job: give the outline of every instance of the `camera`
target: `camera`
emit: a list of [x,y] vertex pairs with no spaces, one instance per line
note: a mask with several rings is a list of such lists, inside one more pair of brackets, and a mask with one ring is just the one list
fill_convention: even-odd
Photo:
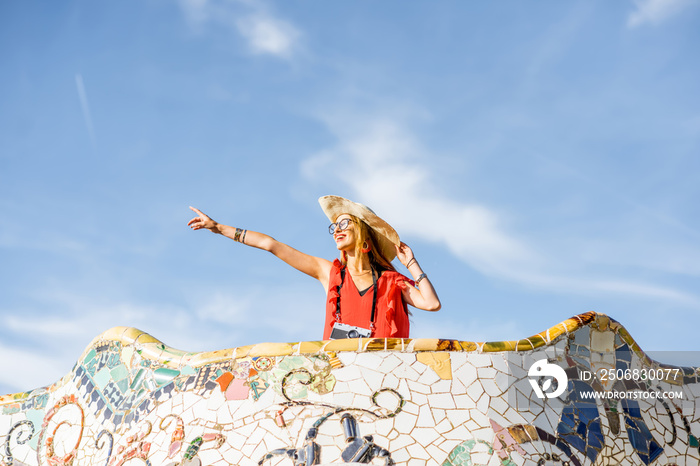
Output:
[[331,331],[330,339],[360,338],[369,338],[371,335],[371,330],[360,327],[353,326],[337,322],[333,326],[332,333]]

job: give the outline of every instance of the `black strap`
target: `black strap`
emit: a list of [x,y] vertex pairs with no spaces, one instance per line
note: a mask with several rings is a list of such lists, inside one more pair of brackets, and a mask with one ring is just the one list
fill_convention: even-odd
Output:
[[373,281],[373,285],[374,289],[373,292],[373,296],[371,316],[371,322],[370,327],[373,331],[375,320],[377,293],[377,279],[376,277],[374,268],[371,268],[371,272]]
[[340,321],[340,293],[344,280],[346,268],[343,266],[340,271],[340,274],[341,278],[340,283],[337,287],[336,309],[336,319],[339,323]]

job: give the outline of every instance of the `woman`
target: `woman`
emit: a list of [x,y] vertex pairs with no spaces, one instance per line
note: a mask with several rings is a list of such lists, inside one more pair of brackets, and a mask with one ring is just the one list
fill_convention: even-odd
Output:
[[[327,293],[326,314],[323,338],[369,337],[380,338],[409,338],[408,305],[427,311],[438,311],[442,305],[428,278],[414,257],[411,249],[401,241],[394,229],[367,207],[338,196],[324,196],[318,200],[324,212],[332,223],[329,229],[341,254],[341,260],[330,261],[305,254],[264,234],[219,224],[197,209],[189,207],[198,215],[187,223],[193,230],[206,229],[250,246],[268,251],[298,270],[319,280]],[[415,279],[415,283],[397,272],[390,263],[396,256]]]

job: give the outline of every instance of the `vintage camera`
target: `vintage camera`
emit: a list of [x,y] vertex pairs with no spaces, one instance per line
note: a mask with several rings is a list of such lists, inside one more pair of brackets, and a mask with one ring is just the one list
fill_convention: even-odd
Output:
[[333,326],[332,333],[331,331],[330,339],[360,338],[369,338],[371,335],[371,330],[360,327],[353,326],[337,322]]

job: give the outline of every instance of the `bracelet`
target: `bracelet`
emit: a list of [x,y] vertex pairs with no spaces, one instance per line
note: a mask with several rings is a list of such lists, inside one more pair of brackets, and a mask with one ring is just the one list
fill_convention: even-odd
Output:
[[413,262],[416,262],[415,258],[411,258],[411,259],[406,266],[407,269],[411,266]]
[[237,242],[240,242],[240,239],[241,233],[244,231],[240,228],[236,228],[236,229],[233,240]]
[[418,278],[414,282],[416,286],[417,286],[422,279],[427,278],[427,276],[425,273],[421,273]]
[[241,237],[240,242],[244,244],[245,244],[245,239],[247,231],[248,230],[244,230]]

